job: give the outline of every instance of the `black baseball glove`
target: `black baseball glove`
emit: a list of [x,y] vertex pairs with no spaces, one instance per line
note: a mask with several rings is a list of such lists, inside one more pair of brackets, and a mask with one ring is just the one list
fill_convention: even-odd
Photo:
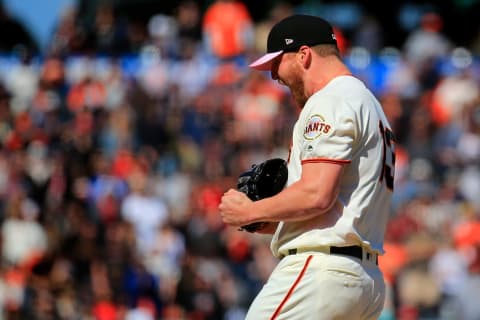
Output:
[[[257,165],[256,164],[252,165],[251,169],[243,173],[238,177],[237,188],[240,191],[246,194],[253,202],[264,198],[270,197],[280,192],[284,187],[287,181],[288,175],[287,163],[285,160],[278,158],[274,158],[265,161]],[[261,230],[269,223],[265,222],[256,222],[240,227],[240,230],[251,232],[255,232]]]

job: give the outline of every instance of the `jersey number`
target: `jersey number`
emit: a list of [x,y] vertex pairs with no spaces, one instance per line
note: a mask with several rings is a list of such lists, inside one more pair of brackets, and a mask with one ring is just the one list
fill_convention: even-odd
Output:
[[385,181],[387,188],[393,191],[394,185],[395,161],[395,155],[394,134],[389,128],[384,126],[380,120],[379,125],[380,132],[383,140],[383,164],[380,178],[380,182]]

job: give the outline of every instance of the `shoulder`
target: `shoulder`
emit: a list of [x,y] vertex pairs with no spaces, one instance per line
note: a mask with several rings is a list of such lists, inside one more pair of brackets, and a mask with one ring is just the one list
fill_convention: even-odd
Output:
[[333,79],[324,87],[313,94],[307,101],[304,108],[305,113],[309,113],[312,110],[321,108],[324,111],[330,108],[332,112],[340,112],[342,109],[347,108],[354,102],[358,100],[362,87],[363,83],[354,77],[346,76],[341,76]]
[[373,105],[378,103],[376,98],[369,88],[359,79],[353,76],[339,76],[330,81],[324,88],[315,93],[307,103],[317,104],[320,103],[324,105],[331,104],[337,109],[341,107],[352,109],[357,112],[364,107]]
[[346,97],[357,94],[364,93],[368,90],[364,83],[359,79],[353,76],[349,75],[340,76],[333,79],[329,82],[325,88],[327,91]]

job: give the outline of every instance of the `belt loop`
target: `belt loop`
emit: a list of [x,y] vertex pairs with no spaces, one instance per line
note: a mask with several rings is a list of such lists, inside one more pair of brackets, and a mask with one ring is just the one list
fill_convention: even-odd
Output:
[[362,248],[364,259],[362,259],[375,264],[378,265],[378,254],[373,252],[368,251],[367,249],[362,247]]

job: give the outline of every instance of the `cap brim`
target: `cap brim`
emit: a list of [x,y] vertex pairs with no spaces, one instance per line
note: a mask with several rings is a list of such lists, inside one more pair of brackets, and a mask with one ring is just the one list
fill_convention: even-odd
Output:
[[271,66],[274,59],[279,56],[283,53],[283,50],[281,50],[276,52],[268,53],[264,55],[250,64],[249,67],[259,70],[264,71],[269,71],[271,70]]

